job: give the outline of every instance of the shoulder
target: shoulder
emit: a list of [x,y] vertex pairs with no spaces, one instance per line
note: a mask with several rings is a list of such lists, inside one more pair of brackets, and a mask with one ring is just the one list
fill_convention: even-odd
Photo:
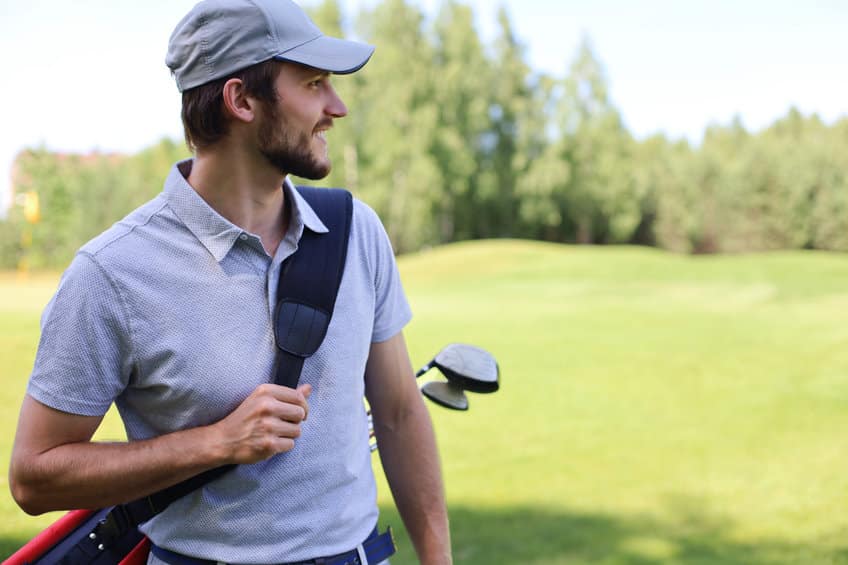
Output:
[[162,214],[167,205],[166,199],[160,195],[136,209],[81,247],[79,252],[93,258],[108,256],[116,252],[122,255],[133,245],[139,230],[143,230],[149,226],[153,219]]
[[354,196],[353,201],[353,213],[352,232],[365,236],[385,238],[385,230],[381,220],[376,212],[367,204]]

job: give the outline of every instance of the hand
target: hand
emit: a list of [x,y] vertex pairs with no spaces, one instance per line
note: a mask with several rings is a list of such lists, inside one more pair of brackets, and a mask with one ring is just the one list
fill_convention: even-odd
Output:
[[217,433],[225,451],[226,463],[247,464],[265,460],[276,454],[289,451],[294,448],[295,440],[301,434],[301,422],[306,420],[309,410],[306,398],[311,394],[311,386],[306,384],[294,389],[273,384],[261,384],[228,416],[211,426]]

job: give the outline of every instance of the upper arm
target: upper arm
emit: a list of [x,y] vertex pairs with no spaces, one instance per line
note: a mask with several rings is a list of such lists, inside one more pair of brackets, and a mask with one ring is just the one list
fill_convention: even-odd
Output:
[[398,418],[417,403],[421,404],[420,396],[403,334],[399,332],[385,341],[372,343],[365,373],[366,396],[376,421],[382,420],[384,422]]

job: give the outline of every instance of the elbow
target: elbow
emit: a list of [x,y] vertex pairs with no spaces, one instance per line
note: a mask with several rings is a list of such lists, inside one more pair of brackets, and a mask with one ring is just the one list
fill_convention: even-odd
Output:
[[9,484],[12,497],[19,507],[28,515],[34,516],[46,513],[52,509],[45,506],[39,496],[40,488],[22,476],[20,472],[16,472],[14,464],[9,472]]
[[12,495],[15,501],[21,509],[27,514],[31,516],[37,516],[45,513],[49,510],[44,509],[37,505],[35,500],[29,497],[23,492],[19,490],[17,491],[13,489],[12,491]]
[[423,403],[423,400],[419,394],[409,402],[403,403],[396,403],[391,409],[380,412],[379,415],[375,412],[374,425],[378,435],[397,434],[403,434],[412,428],[419,428],[423,426],[430,427],[429,413]]
[[31,491],[31,490],[12,483],[11,486],[11,493],[13,498],[19,507],[28,515],[35,516],[45,513],[47,510],[40,508],[35,497]]

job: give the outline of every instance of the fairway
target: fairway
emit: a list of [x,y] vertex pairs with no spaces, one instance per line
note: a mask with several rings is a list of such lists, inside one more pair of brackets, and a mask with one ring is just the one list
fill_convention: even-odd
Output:
[[[447,342],[460,341],[483,346],[498,357],[502,389],[494,395],[469,394],[470,412],[457,414],[430,404],[439,442],[450,509],[455,562],[462,564],[789,564],[848,563],[848,262],[848,255],[796,252],[730,256],[684,256],[636,247],[581,247],[503,240],[455,244],[400,258],[400,267],[415,316],[405,331],[415,366],[422,365]],[[0,558],[8,555],[58,515],[33,518],[18,511],[8,492],[6,473],[17,412],[37,343],[39,314],[56,285],[56,277],[34,277],[23,283],[12,274],[0,278],[0,354],[3,360],[0,420]],[[392,565],[416,563],[385,484],[378,472],[382,522],[394,525],[401,548]],[[121,424],[110,416],[100,437],[120,437]]]

